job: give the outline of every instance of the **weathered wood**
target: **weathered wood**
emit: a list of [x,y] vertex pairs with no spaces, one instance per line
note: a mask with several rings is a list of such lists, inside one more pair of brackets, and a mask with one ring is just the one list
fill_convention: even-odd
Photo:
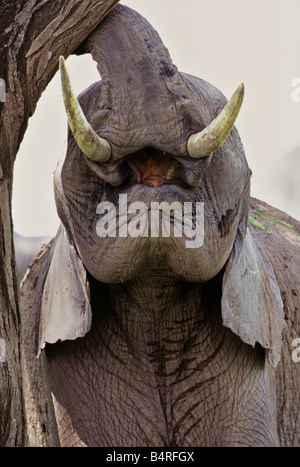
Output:
[[[11,214],[11,203],[13,166],[17,152],[27,127],[28,120],[34,112],[38,99],[57,70],[59,55],[69,56],[119,0],[3,0],[0,5],[0,79],[4,80],[6,89],[5,102],[2,95],[0,106],[0,278],[1,282],[0,293],[0,337],[1,341],[0,382],[0,446],[22,446],[28,444],[24,408],[24,395],[22,386],[21,349],[20,343],[21,327],[19,308],[19,294],[13,240],[13,230]],[[55,444],[46,420],[42,424],[42,434],[38,433],[35,442],[42,445]],[[25,391],[39,391],[37,387],[30,388],[25,384]]]

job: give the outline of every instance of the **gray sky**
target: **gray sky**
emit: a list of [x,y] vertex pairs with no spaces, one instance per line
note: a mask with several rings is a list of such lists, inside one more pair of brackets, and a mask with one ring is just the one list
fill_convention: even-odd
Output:
[[[259,198],[279,208],[300,219],[300,103],[292,99],[292,94],[300,96],[292,82],[300,76],[300,0],[207,0],[129,0],[121,2],[140,12],[157,29],[179,70],[201,77],[217,87],[229,98],[242,81],[245,85],[245,100],[236,124],[243,142],[248,162],[253,172],[252,181],[252,196]],[[56,213],[52,184],[53,174],[61,148],[65,139],[67,124],[61,96],[58,73],[44,93],[31,120],[16,162],[13,203],[14,226],[16,231],[23,235],[55,235],[59,223]],[[69,57],[67,64],[75,90],[78,94],[99,77],[95,63],[88,57]]]

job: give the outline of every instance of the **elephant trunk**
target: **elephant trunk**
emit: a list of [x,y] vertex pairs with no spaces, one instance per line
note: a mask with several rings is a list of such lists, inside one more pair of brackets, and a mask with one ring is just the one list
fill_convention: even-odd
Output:
[[204,128],[205,124],[199,121],[199,113],[193,101],[188,97],[190,93],[187,89],[185,81],[172,62],[168,51],[162,42],[158,34],[145,18],[130,8],[118,4],[75,53],[91,53],[97,64],[102,81],[97,104],[85,109],[86,116],[94,119],[95,125],[112,146],[112,157],[116,159],[144,148],[154,146],[160,150],[177,154],[186,154],[186,143],[188,136]]
[[62,58],[61,65],[63,93],[71,130],[81,150],[91,159],[98,162],[107,162],[111,157],[115,160],[146,147],[152,147],[161,151],[191,157],[197,159],[209,156],[222,145],[231,131],[242,104],[244,93],[244,85],[240,86],[222,111],[208,125],[200,121],[199,112],[189,93],[185,76],[178,72],[159,36],[150,24],[140,15],[129,8],[118,5],[80,47],[79,53],[91,52],[98,65],[98,69],[102,78],[97,101],[86,109],[86,113],[93,117],[101,137],[93,130],[71,90],[71,86]]

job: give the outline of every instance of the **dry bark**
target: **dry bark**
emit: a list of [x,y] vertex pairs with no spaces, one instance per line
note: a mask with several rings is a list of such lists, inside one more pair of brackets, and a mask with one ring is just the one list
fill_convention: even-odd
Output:
[[[13,241],[13,229],[11,213],[11,205],[13,166],[17,152],[27,127],[28,120],[35,110],[38,99],[57,70],[59,54],[67,58],[79,45],[119,0],[2,0],[0,7],[0,79],[5,81],[6,89],[5,102],[0,102],[0,276],[1,283],[0,297],[0,446],[23,446],[28,444],[28,434],[25,422],[24,391],[22,387],[21,348],[21,325],[19,309],[19,292]],[[35,443],[42,445],[52,445],[56,443],[55,434],[43,407],[37,407],[37,412],[44,412]],[[39,392],[39,387],[32,387],[31,391]]]

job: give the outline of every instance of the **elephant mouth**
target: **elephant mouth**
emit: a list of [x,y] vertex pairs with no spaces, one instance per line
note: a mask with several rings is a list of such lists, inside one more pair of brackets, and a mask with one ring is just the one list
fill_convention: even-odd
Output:
[[154,188],[159,188],[164,185],[176,185],[186,190],[199,185],[199,170],[195,167],[199,162],[193,162],[192,167],[186,167],[185,161],[166,152],[148,147],[122,157],[122,158],[104,163],[99,163],[92,161],[88,158],[85,159],[87,164],[97,176],[113,187],[123,188],[128,188],[134,185],[143,186],[148,186]]
[[124,188],[129,188],[135,185],[161,189],[164,186],[173,185],[184,190],[188,190],[199,188],[203,174],[210,161],[210,158],[201,159],[200,161],[187,161],[185,157],[175,156],[167,152],[149,147],[143,149],[106,163],[98,163],[86,158],[86,162],[97,176],[113,187]]
[[159,151],[152,149],[145,150],[142,150],[136,153],[130,155],[125,158],[125,161],[128,165],[129,169],[129,182],[139,184],[143,184],[154,187],[158,187],[163,184],[178,183],[182,184],[184,182],[182,178],[179,163],[175,160],[173,156],[165,152]]

